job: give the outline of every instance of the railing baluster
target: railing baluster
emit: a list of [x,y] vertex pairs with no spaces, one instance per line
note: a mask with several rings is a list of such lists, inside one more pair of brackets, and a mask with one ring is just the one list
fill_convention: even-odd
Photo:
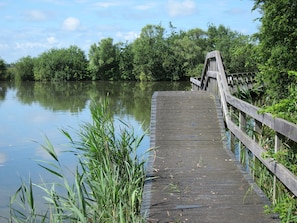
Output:
[[[254,141],[258,143],[259,143],[260,139],[260,138],[262,135],[262,123],[257,120],[254,120],[253,137]],[[255,168],[258,164],[257,162],[259,161],[255,155],[253,155],[253,162],[252,175],[254,180],[255,178]]]
[[[235,136],[232,132],[232,131],[229,130],[230,136],[229,142],[230,148],[230,149],[234,154],[235,150]],[[231,121],[234,114],[234,111],[232,106],[230,106],[229,111],[231,119]]]
[[[280,134],[276,132],[275,134],[275,138],[274,143],[275,141],[274,149],[274,153],[277,153],[279,150],[281,145]],[[274,174],[273,185],[273,204],[276,204],[277,193],[276,188],[277,178]]]
[[[239,127],[242,131],[242,132],[246,133],[246,114],[244,112],[240,111],[239,114]],[[246,160],[246,157],[242,157],[243,152],[247,152],[246,151],[244,148],[244,146],[240,140],[239,142],[239,161],[244,165],[246,165],[245,158]]]

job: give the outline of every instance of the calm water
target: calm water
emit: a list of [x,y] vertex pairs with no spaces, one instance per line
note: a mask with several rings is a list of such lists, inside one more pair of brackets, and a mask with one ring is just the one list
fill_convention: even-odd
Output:
[[[38,164],[37,160],[50,160],[46,152],[42,149],[42,145],[45,144],[45,137],[48,137],[58,153],[61,161],[67,168],[72,169],[76,166],[75,158],[69,154],[62,152],[67,150],[68,141],[58,129],[68,130],[75,139],[80,126],[85,122],[90,122],[91,120],[89,109],[90,99],[98,100],[108,94],[111,108],[114,113],[115,120],[123,120],[133,127],[137,134],[143,134],[149,127],[151,97],[154,91],[161,90],[190,90],[190,83],[180,83],[164,82],[158,83],[112,82],[82,82],[60,83],[32,83],[30,82],[15,84],[0,81],[0,190],[0,216],[4,216],[8,216],[8,211],[9,197],[14,194],[20,184],[22,178],[26,181],[30,176],[34,183],[41,183],[41,178],[46,182],[54,181],[49,175],[42,171]],[[140,153],[149,148],[149,137],[147,134],[140,148]],[[4,220],[0,217],[0,223]],[[115,121],[116,126],[119,122]]]

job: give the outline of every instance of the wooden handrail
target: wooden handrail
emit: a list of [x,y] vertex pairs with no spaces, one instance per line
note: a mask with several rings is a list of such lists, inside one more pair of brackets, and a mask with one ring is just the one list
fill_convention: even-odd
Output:
[[[297,197],[297,176],[292,173],[284,166],[271,158],[265,158],[263,155],[266,151],[255,139],[247,135],[244,130],[245,126],[240,126],[232,120],[230,110],[237,109],[241,115],[240,118],[244,124],[246,122],[245,117],[247,116],[258,124],[267,126],[276,132],[275,141],[276,143],[275,148],[277,149],[280,135],[297,143],[297,125],[280,118],[276,118],[267,113],[261,114],[259,112],[260,108],[248,103],[233,96],[231,93],[228,82],[228,76],[225,72],[222,59],[219,51],[212,51],[207,54],[205,60],[204,67],[201,78],[191,78],[190,80],[194,89],[208,91],[217,95],[220,99],[222,111],[226,125],[231,134],[234,136],[262,162],[270,171],[277,178]],[[244,77],[244,75],[251,75],[253,80],[254,74],[255,73],[239,74],[239,76]],[[247,80],[251,80],[249,76]]]

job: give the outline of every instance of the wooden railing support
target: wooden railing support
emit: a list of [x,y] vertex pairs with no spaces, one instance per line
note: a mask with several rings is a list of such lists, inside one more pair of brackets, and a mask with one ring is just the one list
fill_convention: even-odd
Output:
[[[274,153],[277,153],[280,149],[281,145],[280,134],[276,132],[275,134],[274,145]],[[276,189],[277,179],[276,175],[274,175],[273,184],[273,204],[277,203],[276,202],[277,197],[277,193]]]
[[[239,142],[239,161],[241,161],[241,162],[245,167],[246,163],[246,157],[247,153],[242,142],[240,140]],[[246,120],[246,116],[244,112],[240,111],[239,114],[239,129],[240,127],[241,131],[246,132],[246,126],[247,122]],[[244,154],[245,156],[242,155]]]
[[[259,143],[260,141],[260,137],[262,134],[262,123],[260,121],[253,119],[254,120],[253,133],[253,138],[256,143]],[[258,164],[259,161],[258,160],[256,157],[256,156],[253,155],[253,162],[252,175],[254,180],[255,178],[255,169]]]

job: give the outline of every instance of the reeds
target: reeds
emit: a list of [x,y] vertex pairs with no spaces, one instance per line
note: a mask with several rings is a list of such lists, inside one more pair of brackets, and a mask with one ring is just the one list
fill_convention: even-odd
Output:
[[[45,161],[41,162],[40,166],[50,174],[55,176],[56,182],[51,183],[45,182],[41,184],[35,184],[30,180],[26,183],[23,179],[20,187],[11,199],[10,216],[9,222],[23,223],[24,222],[73,222],[88,223],[95,222],[143,222],[143,218],[140,214],[140,207],[145,177],[144,168],[144,160],[140,160],[137,155],[136,151],[143,137],[135,137],[133,131],[124,122],[120,129],[116,129],[111,113],[110,113],[107,98],[98,104],[93,101],[90,108],[92,116],[92,123],[86,123],[81,128],[78,141],[74,141],[68,132],[62,130],[62,132],[69,140],[72,148],[70,152],[77,157],[78,163],[75,170],[72,170],[73,177],[69,178],[64,172],[65,168],[62,165],[51,143],[47,140],[44,148],[52,158],[51,162]],[[47,206],[47,210],[41,213],[37,211],[33,189],[38,188],[44,192],[44,198]]]

